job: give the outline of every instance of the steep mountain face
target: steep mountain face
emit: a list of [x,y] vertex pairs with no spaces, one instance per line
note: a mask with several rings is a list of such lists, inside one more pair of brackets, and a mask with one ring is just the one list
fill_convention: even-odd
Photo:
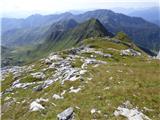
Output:
[[75,20],[71,19],[63,21],[59,21],[59,22],[53,24],[52,26],[51,24],[51,26],[46,33],[47,33],[46,36],[45,40],[47,41],[45,42],[52,41],[57,41],[58,39],[58,42],[60,38],[61,40],[61,38],[65,33],[66,32],[76,27],[78,24]]
[[[51,29],[49,30],[51,33],[49,37],[48,36],[48,40],[50,40],[54,41],[55,36],[53,35],[59,35],[55,33],[55,30],[59,32],[59,33],[62,32],[67,32],[62,35],[64,35],[63,39],[71,39],[76,41],[77,42],[86,38],[95,37],[113,36],[113,34],[107,31],[103,25],[101,24],[99,20],[95,19],[91,19],[87,21],[76,26],[75,21],[71,20],[70,20],[66,23],[64,23],[64,24],[60,26],[59,24],[57,27],[57,24],[53,26],[57,28],[56,29],[51,27]],[[69,25],[69,26],[69,27],[65,27],[67,26]],[[70,26],[71,24],[73,25],[71,26]]]
[[62,49],[66,48],[71,47],[77,44],[84,39],[92,37],[101,37],[108,36],[113,37],[113,34],[107,31],[103,25],[101,24],[99,20],[95,19],[91,19],[87,21],[80,24],[77,24],[74,20],[70,19],[72,20],[65,21],[58,23],[53,24],[49,30],[48,30],[46,38],[46,41],[44,41],[43,45],[38,46],[38,50],[52,50],[56,48],[58,51],[58,49]]
[[107,30],[106,29],[100,22],[98,19],[91,19],[83,23],[78,25],[77,27],[72,30],[71,29],[71,34],[70,36],[74,37],[70,39],[75,39],[77,43],[82,40],[87,38],[94,37],[101,37],[108,36],[113,37],[113,34],[111,33]]
[[[26,29],[26,26],[31,26],[29,27],[33,29],[37,26],[39,30],[42,26],[49,26],[55,22],[62,20],[62,21],[73,18],[74,19],[77,21],[82,22],[83,22],[92,18],[98,19],[105,27],[107,29],[111,32],[114,33],[118,33],[116,32],[122,31],[126,33],[131,37],[136,44],[142,47],[144,47],[153,51],[159,51],[160,45],[160,28],[154,24],[148,22],[140,18],[135,17],[131,17],[121,14],[115,13],[109,10],[97,10],[93,11],[90,11],[83,14],[77,15],[73,15],[70,13],[66,13],[57,15],[37,16],[32,16],[28,18],[23,20],[24,22],[21,23],[21,21],[16,23],[18,25],[14,25],[10,28],[13,29],[14,27],[19,25],[20,22],[24,27],[19,27],[25,29]],[[14,43],[16,45],[17,43],[21,41],[21,39],[17,39],[17,37],[9,38],[10,34],[7,34],[7,31],[3,30],[4,31],[2,35],[2,44],[6,45],[10,44],[10,41],[16,41],[16,42],[12,42],[12,46],[13,44]],[[3,29],[8,28],[8,27],[9,26],[5,25],[9,23],[2,20],[2,27]],[[33,38],[37,38],[34,36],[38,36],[32,31],[29,33],[33,33]],[[13,36],[19,36],[19,34],[16,34],[16,31]],[[27,42],[27,37],[25,37],[24,38]],[[29,43],[32,44],[30,43],[34,42],[35,39],[33,39],[33,41]],[[42,32],[39,32],[39,34],[42,34]],[[23,33],[24,37],[25,36],[24,34],[26,33]],[[3,26],[7,26],[7,27],[3,27]]]
[[95,10],[97,11],[93,11],[87,12],[81,15],[77,16],[80,21],[82,21],[90,18],[91,17],[99,19],[103,25],[113,33],[118,33],[116,32],[122,31],[128,34],[133,40],[136,44],[142,46],[142,47],[146,47],[149,49],[158,51],[160,47],[160,28],[157,26],[144,20],[140,18],[133,17],[129,17],[125,15],[106,10]]
[[[18,120],[57,120],[90,120],[94,119],[101,120],[120,120],[124,119],[135,120],[160,120],[159,112],[160,114],[159,103],[160,105],[159,96],[159,90],[160,60],[150,58],[142,51],[134,45],[130,46],[131,43],[127,40],[117,40],[117,38],[101,37],[96,38],[91,38],[83,40],[81,45],[73,48],[51,53],[50,55],[24,66],[16,66],[4,68],[2,69],[1,92],[1,116],[2,120],[7,120],[11,119]],[[119,38],[126,38],[119,35]]]

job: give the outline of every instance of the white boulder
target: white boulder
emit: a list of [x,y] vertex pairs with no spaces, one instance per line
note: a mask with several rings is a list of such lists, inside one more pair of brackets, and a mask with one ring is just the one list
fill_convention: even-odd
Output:
[[74,120],[74,111],[72,107],[70,107],[68,108],[59,114],[57,115],[58,119],[59,120]]
[[94,108],[92,109],[91,110],[91,114],[92,114],[96,113],[96,109]]
[[49,59],[52,61],[60,61],[64,59],[62,58],[58,55],[52,55],[48,57],[50,58]]
[[45,109],[43,106],[36,101],[33,101],[30,105],[30,110],[33,111],[37,111]]
[[51,97],[55,99],[55,100],[59,99],[63,99],[64,97],[57,94],[55,94]]
[[72,86],[70,89],[69,93],[78,93],[81,89],[82,88],[78,88],[76,89]]
[[118,107],[114,113],[115,116],[120,116],[120,115],[125,117],[129,120],[152,120],[147,116],[145,115],[140,111],[136,108],[129,108],[127,107],[132,106],[128,100],[127,102],[126,102],[121,106]]

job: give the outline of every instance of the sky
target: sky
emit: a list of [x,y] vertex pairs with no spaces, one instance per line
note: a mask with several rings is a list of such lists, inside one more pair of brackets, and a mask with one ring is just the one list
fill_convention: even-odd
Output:
[[102,9],[123,8],[132,8],[136,9],[139,8],[143,8],[156,6],[160,5],[159,0],[0,0],[1,2],[0,7],[1,11],[1,15],[7,17],[21,17],[37,13],[40,14],[48,14],[59,13],[68,11],[73,10],[83,10]]

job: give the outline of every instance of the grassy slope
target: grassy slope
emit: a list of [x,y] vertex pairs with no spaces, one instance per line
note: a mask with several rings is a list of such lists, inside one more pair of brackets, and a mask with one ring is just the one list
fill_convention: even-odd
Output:
[[[25,100],[25,102],[15,103],[10,106],[2,115],[2,119],[7,120],[11,119],[18,120],[51,120],[57,120],[56,115],[61,112],[66,108],[72,106],[74,107],[77,106],[81,108],[79,109],[74,108],[75,112],[76,120],[90,120],[94,118],[101,120],[105,120],[104,114],[106,114],[109,120],[126,120],[122,117],[116,118],[113,113],[117,107],[127,100],[129,100],[133,105],[138,107],[142,110],[146,107],[154,110],[150,112],[144,111],[142,112],[147,115],[154,120],[159,120],[160,106],[159,108],[160,100],[160,78],[160,61],[156,60],[148,60],[147,56],[143,52],[143,56],[137,57],[124,57],[120,56],[118,52],[106,49],[108,48],[112,48],[120,50],[128,47],[122,44],[120,45],[98,38],[95,40],[86,40],[84,43],[89,45],[104,52],[112,54],[115,57],[111,58],[103,58],[99,56],[96,58],[102,60],[109,62],[105,65],[101,65],[95,69],[91,66],[88,67],[88,71],[85,76],[83,81],[65,82],[63,86],[58,82],[40,92],[33,92],[31,88],[26,90],[18,89],[14,91],[14,95],[10,94],[6,94],[2,99],[2,105],[4,102],[4,98],[7,96],[13,96],[17,101],[21,101]],[[29,106],[32,101],[40,97],[49,99],[49,102],[42,104],[47,108],[43,111],[37,112],[29,112]],[[63,100],[56,100],[52,99],[52,95],[60,93],[64,90],[68,90],[72,86],[77,87],[81,85],[86,86],[80,92],[76,94],[72,93],[66,93]],[[10,85],[9,81],[13,81],[12,74],[3,82],[2,80],[2,89]],[[91,115],[90,111],[92,108],[96,108],[101,111],[101,114]],[[37,61],[36,63],[35,70],[37,71],[42,68],[46,67]],[[89,81],[86,79],[92,75],[93,80]],[[74,66],[80,66],[78,60],[76,60],[77,64],[74,64]],[[88,54],[81,54],[84,56],[88,56]],[[27,73],[25,73],[21,76],[26,76]],[[109,90],[105,90],[106,87],[109,87]],[[110,77],[114,77],[111,81]],[[54,106],[53,103],[57,105],[58,106]],[[88,83],[85,82],[88,81]]]

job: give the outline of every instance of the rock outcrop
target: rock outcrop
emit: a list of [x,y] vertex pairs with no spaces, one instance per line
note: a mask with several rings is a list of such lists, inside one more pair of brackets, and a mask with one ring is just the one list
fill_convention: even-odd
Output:
[[30,111],[35,111],[44,110],[46,108],[44,107],[39,103],[42,102],[48,102],[48,99],[47,99],[39,98],[41,99],[37,99],[30,104]]
[[70,107],[68,108],[59,114],[57,115],[58,119],[59,120],[74,120],[74,111],[72,107]]
[[129,101],[126,102],[122,104],[124,105],[119,106],[114,113],[115,116],[120,116],[120,115],[125,117],[129,120],[152,120],[147,116],[145,115],[140,111],[136,108],[131,108],[132,105],[131,105]]
[[140,56],[141,54],[141,53],[135,50],[131,49],[127,49],[125,50],[121,50],[121,51],[120,55],[125,56]]
[[45,109],[42,105],[35,101],[33,101],[30,105],[30,110],[33,111],[37,111]]

